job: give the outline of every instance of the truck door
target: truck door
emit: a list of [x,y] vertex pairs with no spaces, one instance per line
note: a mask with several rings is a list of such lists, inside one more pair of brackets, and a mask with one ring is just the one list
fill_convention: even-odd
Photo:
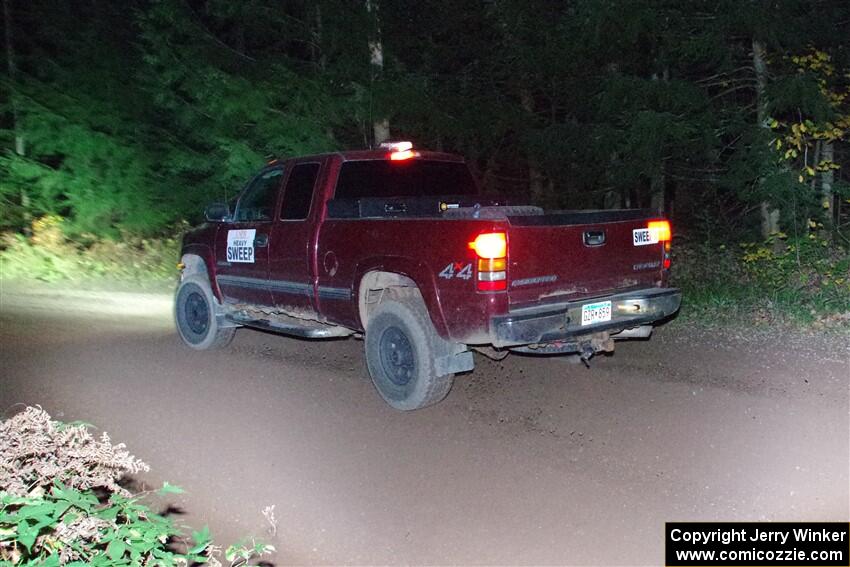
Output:
[[322,165],[321,160],[312,160],[294,164],[290,172],[284,190],[278,219],[274,224],[269,252],[270,256],[270,269],[269,284],[274,305],[289,313],[311,316],[316,312],[314,297],[316,229],[321,217],[318,205],[313,206],[315,187]]
[[272,299],[268,286],[269,250],[276,201],[283,174],[283,167],[277,166],[262,171],[249,184],[239,197],[231,222],[226,224],[218,231],[216,239],[216,279],[225,301],[229,303],[243,303],[255,305],[271,305]]

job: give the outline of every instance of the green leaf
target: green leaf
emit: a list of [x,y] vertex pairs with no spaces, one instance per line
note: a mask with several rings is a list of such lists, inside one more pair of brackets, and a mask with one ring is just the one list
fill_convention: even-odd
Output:
[[120,507],[116,506],[112,506],[110,507],[99,511],[98,516],[99,517],[105,520],[112,520],[116,519],[120,511]]
[[172,485],[167,482],[164,482],[162,488],[157,491],[158,495],[175,494],[180,494],[185,493],[183,489],[177,486]]
[[29,552],[38,535],[40,530],[26,525],[27,524],[22,524],[23,527],[19,529],[18,538],[18,542],[21,543]]
[[107,553],[109,557],[113,560],[117,560],[123,557],[126,550],[126,545],[123,540],[115,539],[107,545]]
[[211,540],[210,530],[208,526],[204,526],[200,531],[192,531],[192,537],[196,545],[190,549],[189,554],[195,554],[200,553],[206,549]]
[[71,488],[64,488],[57,481],[52,490],[52,494],[56,499],[66,501],[85,511],[89,511],[98,504],[97,497],[89,491],[84,492]]
[[27,505],[20,509],[17,514],[19,519],[23,519],[34,518],[40,521],[46,517],[52,517],[54,511],[57,505],[55,502],[49,501],[33,505]]
[[57,503],[54,510],[52,515],[53,519],[58,521],[62,516],[71,506],[70,502],[63,502],[61,503]]

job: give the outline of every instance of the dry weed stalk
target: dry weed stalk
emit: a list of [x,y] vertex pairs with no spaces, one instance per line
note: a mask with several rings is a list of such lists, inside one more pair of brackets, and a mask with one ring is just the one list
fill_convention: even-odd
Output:
[[60,424],[51,420],[50,415],[40,407],[27,407],[24,411],[0,423],[0,490],[18,496],[25,496],[35,490],[48,490],[56,482],[81,490],[100,488],[129,497],[129,492],[116,483],[123,475],[149,471],[149,466],[127,452],[123,443],[114,446],[106,432],[102,433],[99,440],[92,436],[84,424]]

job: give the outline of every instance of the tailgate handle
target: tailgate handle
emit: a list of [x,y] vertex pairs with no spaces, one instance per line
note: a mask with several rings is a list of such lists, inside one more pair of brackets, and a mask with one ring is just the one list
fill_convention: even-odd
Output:
[[384,207],[385,213],[403,213],[407,212],[407,205],[404,203],[387,203]]
[[598,246],[604,245],[606,239],[604,230],[593,230],[589,231],[583,231],[583,242],[585,246],[593,247]]

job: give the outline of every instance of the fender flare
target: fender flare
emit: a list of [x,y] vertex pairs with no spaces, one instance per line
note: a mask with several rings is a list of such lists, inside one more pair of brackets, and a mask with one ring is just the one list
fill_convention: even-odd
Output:
[[213,293],[219,301],[223,300],[222,295],[217,283],[215,275],[216,275],[215,258],[211,247],[205,244],[194,243],[183,246],[181,253],[181,261],[188,266],[185,260],[185,256],[194,256],[199,257],[202,261]]
[[362,281],[368,273],[377,271],[398,274],[410,279],[416,286],[421,294],[429,316],[438,334],[443,338],[451,340],[451,338],[445,318],[437,289],[435,276],[432,269],[424,262],[405,257],[396,256],[367,258],[360,262],[355,269],[352,299],[356,304],[356,315],[361,328],[365,330],[365,321],[361,320],[359,305]]

